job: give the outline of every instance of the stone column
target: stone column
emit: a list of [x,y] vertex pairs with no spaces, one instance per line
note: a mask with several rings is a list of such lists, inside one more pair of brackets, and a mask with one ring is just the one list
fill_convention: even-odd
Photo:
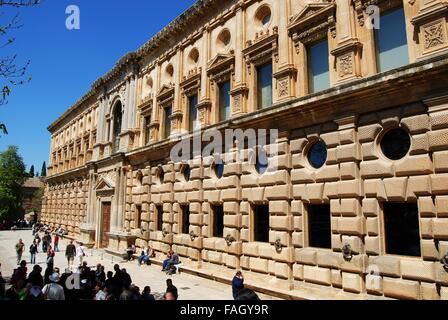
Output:
[[332,42],[332,38],[329,38],[329,46],[333,60],[330,66],[335,64],[336,68],[330,68],[330,73],[331,83],[334,84],[360,78],[362,76],[361,63],[362,44],[356,36],[356,31],[355,27],[353,9],[350,0],[337,0],[336,21],[336,40]]

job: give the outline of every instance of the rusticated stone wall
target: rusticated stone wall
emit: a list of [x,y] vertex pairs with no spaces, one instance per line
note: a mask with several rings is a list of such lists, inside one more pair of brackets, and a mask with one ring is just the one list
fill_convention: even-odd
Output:
[[61,226],[68,231],[70,236],[76,236],[80,234],[79,226],[83,223],[86,216],[88,191],[89,189],[89,180],[85,177],[80,177],[78,179],[47,184],[44,196],[40,221],[56,228]]

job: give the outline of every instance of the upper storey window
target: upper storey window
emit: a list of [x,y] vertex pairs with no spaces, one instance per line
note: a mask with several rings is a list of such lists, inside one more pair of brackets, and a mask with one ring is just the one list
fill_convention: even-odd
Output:
[[171,127],[171,123],[172,107],[170,106],[163,108],[164,112],[164,119],[163,121],[164,125],[163,138],[165,138],[165,139],[170,137],[172,128]]
[[197,118],[198,112],[198,98],[197,94],[192,96],[188,97],[189,120],[189,131],[193,131],[195,130],[199,127],[198,124]]
[[113,116],[113,138],[112,136],[113,151],[114,153],[118,151],[119,150],[120,140],[120,135],[122,128],[122,102],[118,101],[115,106]]
[[273,87],[272,86],[272,80],[273,74],[272,63],[268,63],[257,67],[257,105],[258,109],[266,108],[271,106],[273,102],[272,91]]
[[406,32],[406,25],[403,7],[381,13],[380,18],[380,27],[375,30],[375,34],[377,57],[378,72],[383,72],[389,70],[408,64],[409,60]]
[[330,87],[329,60],[328,41],[326,37],[325,39],[313,44],[309,45],[307,50],[308,58],[308,72],[309,76],[308,80],[309,86],[309,92],[312,93],[324,90]]
[[219,121],[224,121],[229,119],[230,117],[230,81],[226,81],[220,84],[219,85]]

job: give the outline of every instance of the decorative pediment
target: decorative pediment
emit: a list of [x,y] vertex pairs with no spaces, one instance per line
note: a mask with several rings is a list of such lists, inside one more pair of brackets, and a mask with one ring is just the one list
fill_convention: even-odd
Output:
[[234,63],[234,54],[232,50],[231,53],[227,54],[223,54],[221,53],[217,54],[214,58],[209,61],[207,65],[207,72],[210,73],[215,73],[215,71],[220,70]]
[[159,90],[157,94],[158,97],[166,95],[170,93],[174,90],[174,86],[170,85],[164,84]]
[[213,59],[209,61],[207,71],[208,74],[212,83],[218,83],[222,82],[227,81],[233,77],[234,73],[234,65],[235,61],[234,52],[232,51],[228,54],[217,54]]
[[307,4],[299,13],[295,15],[290,17],[290,24],[302,23],[306,23],[313,20],[314,19],[323,13],[327,9],[333,5],[334,4],[328,3],[310,3],[312,4]]
[[277,64],[279,60],[278,53],[278,27],[274,26],[272,29],[272,34],[268,29],[262,36],[258,35],[254,41],[250,40],[246,42],[246,48],[242,51],[244,55],[247,67],[249,74],[251,73],[252,66],[256,66],[274,60]]
[[158,103],[163,106],[164,105],[170,103],[173,99],[174,101],[174,86],[164,84],[158,92],[157,97]]
[[331,2],[332,3],[316,3],[307,5],[296,15],[290,18],[290,22],[288,29],[296,46],[297,53],[301,42],[302,43],[307,44],[325,38],[328,32],[330,31],[332,37],[336,39],[336,4]]
[[109,177],[105,176],[101,178],[100,179],[96,185],[94,189],[98,192],[113,191],[115,189],[115,185],[114,183]]

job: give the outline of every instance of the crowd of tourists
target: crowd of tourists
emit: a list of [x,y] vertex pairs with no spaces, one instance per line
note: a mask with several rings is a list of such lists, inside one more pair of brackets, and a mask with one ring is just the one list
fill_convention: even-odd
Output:
[[[149,286],[144,287],[142,291],[132,282],[132,278],[125,268],[121,268],[118,264],[114,265],[113,271],[106,271],[104,266],[99,264],[94,268],[90,268],[85,261],[74,271],[68,268],[62,273],[59,268],[47,263],[47,267],[42,275],[43,268],[37,264],[33,266],[32,271],[28,274],[27,262],[23,260],[17,269],[15,269],[10,281],[10,288],[5,290],[5,281],[0,274],[0,300],[10,300],[14,301],[23,300],[67,300],[71,301],[80,300],[156,300]],[[166,300],[177,300],[178,296],[177,288],[173,284],[171,279],[166,280],[167,287],[163,299]]]
[[[65,233],[63,229],[53,229],[43,225],[35,225],[32,229],[34,239],[29,247],[30,259],[29,264],[34,266],[28,275],[28,262],[22,259],[26,246],[21,238],[15,246],[18,267],[14,271],[9,282],[10,288],[5,290],[6,282],[1,275],[1,263],[0,267],[0,299],[9,300],[156,300],[151,293],[151,288],[147,285],[141,292],[139,287],[133,284],[131,277],[125,269],[116,264],[112,271],[106,272],[105,267],[99,263],[95,268],[90,268],[84,259],[89,252],[82,242],[76,246],[73,240],[69,240],[65,248],[65,256],[67,263],[67,267],[63,272],[58,268],[54,266],[54,258],[59,249],[59,241],[64,238]],[[232,281],[232,292],[234,300],[259,300],[258,296],[251,290],[245,288],[243,275],[239,270]],[[155,257],[155,251],[148,247],[143,248],[139,256],[134,245],[130,245],[126,251],[127,261],[131,261],[136,256],[138,265],[151,264],[151,259]],[[162,270],[169,275],[179,272],[180,259],[177,253],[170,250],[162,264]],[[162,299],[169,300],[177,300],[178,296],[177,289],[173,284],[171,279],[166,280],[167,287]],[[36,261],[36,256],[41,252],[46,255],[46,269],[42,275],[43,268]],[[42,238],[38,233],[43,233]]]

